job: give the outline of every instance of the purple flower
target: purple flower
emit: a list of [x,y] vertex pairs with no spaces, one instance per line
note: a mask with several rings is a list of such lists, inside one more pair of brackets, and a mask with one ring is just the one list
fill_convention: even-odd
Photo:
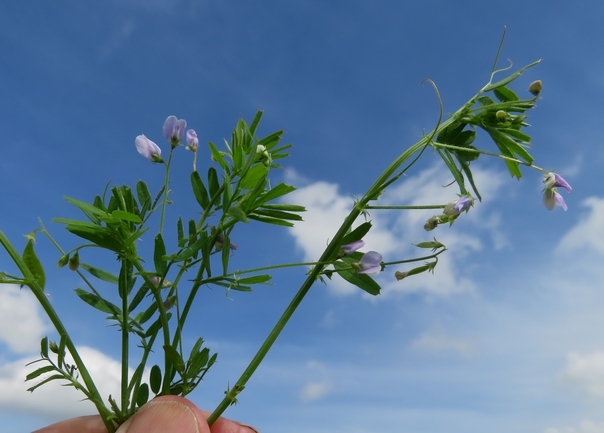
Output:
[[558,205],[566,211],[567,210],[567,206],[563,198],[557,191],[555,188],[550,188],[545,190],[543,201],[546,207],[550,210],[552,210]]
[[366,244],[363,240],[358,240],[351,243],[344,245],[341,246],[341,252],[345,255],[349,255],[353,253],[355,251],[361,248]]
[[189,129],[186,133],[186,140],[188,144],[186,147],[186,149],[191,151],[196,152],[198,148],[199,142],[197,134],[194,129]]
[[545,185],[543,201],[545,205],[549,210],[553,210],[558,205],[566,211],[567,207],[563,198],[557,191],[558,186],[564,188],[569,192],[573,190],[566,180],[556,173],[550,172],[544,175],[543,183]]
[[543,181],[546,189],[550,189],[556,187],[560,187],[564,188],[569,192],[573,191],[571,187],[565,179],[557,173],[549,172],[544,177]]
[[473,205],[474,198],[465,195],[447,204],[442,212],[446,215],[459,215],[461,212],[466,211]]
[[150,160],[152,162],[162,162],[163,160],[161,157],[161,149],[157,144],[150,140],[144,135],[138,135],[135,140],[135,145],[139,154]]
[[[218,235],[216,242],[216,247],[217,251],[218,251],[222,250],[222,247],[224,243],[224,236],[222,233]],[[230,250],[232,250],[233,251],[238,249],[238,245],[231,242],[229,245]]]
[[178,146],[183,138],[184,132],[186,125],[186,121],[183,119],[178,119],[172,115],[165,120],[163,127],[163,133],[165,138],[171,143],[172,147]]
[[360,270],[358,270],[358,274],[376,274],[381,271],[382,255],[379,253],[374,251],[370,251],[365,253],[359,262]]

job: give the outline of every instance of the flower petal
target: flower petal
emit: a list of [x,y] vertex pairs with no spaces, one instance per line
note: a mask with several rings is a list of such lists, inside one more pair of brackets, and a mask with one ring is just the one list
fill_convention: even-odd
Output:
[[346,255],[350,255],[351,254],[355,251],[361,248],[366,244],[363,240],[358,240],[351,243],[344,245],[340,247],[342,252]]
[[369,251],[363,255],[359,263],[361,269],[357,272],[360,274],[378,274],[381,270],[382,256],[380,253],[373,251]]
[[154,154],[160,156],[161,154],[161,148],[156,144],[152,141],[148,139],[145,135],[138,135],[135,140],[135,145],[139,154],[140,154],[151,161],[154,161]]

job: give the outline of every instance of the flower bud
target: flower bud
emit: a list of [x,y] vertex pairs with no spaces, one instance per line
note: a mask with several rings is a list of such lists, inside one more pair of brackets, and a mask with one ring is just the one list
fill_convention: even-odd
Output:
[[424,229],[427,231],[431,231],[435,229],[438,225],[441,222],[439,217],[438,216],[434,216],[429,219],[428,219],[424,225]]
[[399,281],[403,279],[408,276],[408,272],[404,272],[396,271],[394,275],[395,275],[396,280]]
[[70,258],[69,259],[67,265],[70,270],[75,271],[78,269],[80,262],[79,258],[79,254],[76,250],[76,253]]
[[164,302],[164,307],[166,311],[170,310],[175,304],[176,300],[176,296],[169,296]]
[[63,268],[68,263],[69,259],[69,254],[65,254],[59,259],[57,267],[59,268],[57,269]]
[[517,115],[519,116],[515,116],[512,121],[512,124],[516,125],[521,123],[529,116],[523,115]]
[[540,92],[541,94],[542,86],[542,81],[540,80],[536,80],[530,84],[529,89],[528,87],[529,92],[535,96],[539,96]]
[[191,129],[189,129],[186,133],[186,138],[187,144],[186,149],[195,152],[197,151],[199,144],[199,142],[197,134],[195,130]]
[[363,240],[358,240],[351,243],[343,245],[340,248],[340,256],[347,256],[351,254],[355,251],[361,248],[366,244]]
[[498,120],[499,122],[503,122],[507,121],[507,113],[505,112],[506,111],[500,110],[496,112],[497,121]]

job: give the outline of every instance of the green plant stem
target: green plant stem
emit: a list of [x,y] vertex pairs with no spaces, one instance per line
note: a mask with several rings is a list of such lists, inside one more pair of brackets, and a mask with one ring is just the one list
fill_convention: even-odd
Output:
[[[145,273],[144,269],[136,257],[129,257],[128,258],[149,286],[157,305],[163,334],[164,346],[170,345],[170,335],[168,321],[166,312],[161,295],[161,287],[156,287]],[[168,373],[170,370],[170,363],[167,356],[164,353],[165,366],[162,387],[162,394],[169,394],[170,384],[170,376]]]
[[542,168],[518,159],[495,153],[478,149],[474,149],[463,147],[434,142],[430,143],[433,147],[450,149],[453,150],[483,154],[494,157],[513,162],[529,167],[546,174],[548,171]]
[[[433,137],[463,114],[464,110],[474,101],[471,100],[459,110],[449,119],[436,128],[430,135],[424,137],[417,143],[409,148],[390,164],[369,189],[362,199],[358,201],[337,232],[330,242],[318,261],[319,263],[328,262],[340,246],[342,240],[355,221],[365,209],[368,202],[378,198],[384,185],[402,164],[415,153],[428,145]],[[327,265],[322,264],[314,267],[286,309],[232,389],[228,391],[226,395],[207,420],[209,425],[213,424],[227,408],[234,402],[236,397],[244,388],[247,382],[264,358],[299,305],[321,273]]]
[[128,411],[129,403],[129,329],[129,308],[128,301],[129,276],[127,259],[123,259],[121,269],[119,281],[120,286],[118,289],[122,299],[122,312],[121,335],[122,339],[121,358],[121,407],[122,413]]
[[163,195],[160,218],[159,233],[163,235],[163,229],[165,213],[165,209],[168,201],[168,195],[169,189],[168,191],[169,181],[169,174],[172,156],[173,154],[173,149],[171,148],[169,156],[168,161],[165,165],[165,179]]
[[116,429],[112,421],[113,412],[103,404],[103,399],[95,385],[85,365],[67,331],[50,302],[44,291],[19,254],[14,248],[4,233],[0,229],[0,242],[19,269],[27,282],[26,283],[46,313],[61,338],[65,340],[65,344],[77,367],[80,375],[84,383],[93,403],[96,407],[109,433],[113,433]]

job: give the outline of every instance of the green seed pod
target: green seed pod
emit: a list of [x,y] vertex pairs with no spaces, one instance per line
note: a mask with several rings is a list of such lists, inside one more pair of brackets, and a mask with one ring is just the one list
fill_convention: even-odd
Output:
[[505,111],[501,110],[500,110],[496,112],[496,114],[497,120],[500,122],[505,122],[507,119],[507,114]]

